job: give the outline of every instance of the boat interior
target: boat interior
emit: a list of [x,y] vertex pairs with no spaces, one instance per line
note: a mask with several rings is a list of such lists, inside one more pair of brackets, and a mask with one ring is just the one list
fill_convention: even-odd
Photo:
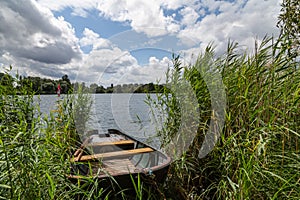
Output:
[[93,134],[86,138],[80,147],[75,152],[71,161],[72,163],[72,172],[73,176],[96,176],[101,177],[123,175],[125,174],[142,173],[150,174],[154,171],[164,166],[169,163],[170,159],[169,157],[149,146],[143,143],[138,141],[133,138],[122,133],[117,130],[112,129],[106,134],[96,134],[95,130]]

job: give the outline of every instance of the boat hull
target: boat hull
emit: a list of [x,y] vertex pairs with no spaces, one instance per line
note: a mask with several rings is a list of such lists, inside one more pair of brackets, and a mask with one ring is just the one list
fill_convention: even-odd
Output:
[[74,153],[74,157],[72,158],[71,173],[68,178],[73,182],[78,184],[93,183],[97,182],[101,188],[114,189],[114,190],[135,188],[133,182],[137,182],[139,178],[145,183],[153,184],[155,182],[163,182],[166,178],[171,161],[170,157],[158,150],[130,136],[115,129],[109,129],[107,134],[96,134],[96,131],[85,140],[80,148]]

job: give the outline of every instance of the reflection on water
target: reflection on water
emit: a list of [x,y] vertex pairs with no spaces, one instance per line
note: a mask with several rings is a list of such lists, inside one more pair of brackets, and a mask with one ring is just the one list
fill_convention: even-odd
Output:
[[[151,122],[153,122],[150,110],[146,103],[144,102],[146,98],[146,94],[92,94],[92,98],[93,102],[92,111],[89,122],[87,124],[87,129],[90,130],[97,129],[101,132],[106,132],[110,128],[118,129],[128,134],[138,138],[144,138],[144,140],[155,134],[155,125]],[[38,101],[38,96],[34,97],[40,106],[41,112],[45,114],[49,114],[51,110],[56,109],[56,103],[59,98],[55,95],[39,95],[40,101]],[[64,98],[63,94],[60,98]]]

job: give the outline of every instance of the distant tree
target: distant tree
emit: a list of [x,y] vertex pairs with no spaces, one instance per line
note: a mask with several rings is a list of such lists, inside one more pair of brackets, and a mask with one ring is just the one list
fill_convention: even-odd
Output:
[[[65,81],[60,81],[60,83],[59,83],[61,87],[61,93],[63,94],[67,94],[69,89],[69,84]],[[57,83],[56,87],[57,89],[57,85],[58,85]]]
[[155,89],[154,84],[152,82],[148,84],[148,88],[149,92],[153,92]]
[[69,77],[68,79],[68,74],[67,76],[66,74],[62,76],[62,80],[68,82],[66,83],[71,84]]
[[114,92],[113,85],[112,83],[111,86],[112,87],[107,87],[105,91],[107,93],[113,93]]
[[40,93],[41,87],[41,78],[39,77],[31,77],[32,87],[33,91],[37,93]]
[[279,14],[278,20],[279,20],[277,25],[281,30],[281,35],[283,39],[283,47],[287,49],[286,50],[288,54],[291,58],[295,58],[299,56],[300,50],[300,1],[298,0],[283,0],[282,4],[280,5],[282,6],[280,16]]
[[55,86],[53,82],[45,82],[47,83],[43,83],[42,88],[42,92],[46,94],[54,94],[55,92]]
[[120,85],[118,85],[114,87],[114,92],[117,93],[122,93],[123,91],[122,90],[122,86]]
[[138,85],[134,91],[134,93],[143,93],[144,92],[143,85],[140,85],[139,87]]
[[98,86],[96,83],[92,83],[94,84],[91,84],[89,88],[91,89],[89,89],[90,93],[96,93]]
[[96,90],[96,93],[105,93],[105,88],[101,85],[102,86],[98,86]]
[[62,76],[62,79],[61,84],[65,84],[65,90],[61,91],[66,94],[66,93],[70,93],[73,89],[70,79],[68,78],[68,74],[67,76],[66,74]]

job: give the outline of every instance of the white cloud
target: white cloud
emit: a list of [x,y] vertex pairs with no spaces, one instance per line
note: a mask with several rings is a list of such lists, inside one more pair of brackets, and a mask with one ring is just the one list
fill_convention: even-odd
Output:
[[114,82],[114,85],[119,85],[129,83],[149,83],[151,82],[156,83],[158,80],[161,84],[165,82],[165,74],[168,67],[171,66],[171,61],[169,58],[165,57],[160,60],[158,58],[154,57],[150,57],[149,60],[149,64],[141,66],[135,64],[133,65],[124,67],[120,70],[113,76],[105,80],[105,85],[109,85]]
[[122,70],[122,68],[126,68],[137,64],[137,60],[128,52],[112,46],[111,48],[106,48],[98,49],[94,48],[89,54],[84,55],[83,59],[81,63],[77,63],[77,66],[79,66],[76,78],[75,79],[80,82],[82,81],[86,81],[90,83],[99,83],[100,80],[101,82],[106,73],[114,76]]
[[[64,64],[69,62],[73,59],[80,59],[81,55],[81,52],[77,43],[77,38],[75,37],[75,33],[71,25],[62,18],[54,18],[53,14],[47,9],[43,8],[33,1],[24,2],[24,1],[19,2],[11,1],[5,2],[1,1],[0,6],[1,4],[0,16],[1,20],[0,37],[0,55],[7,53],[16,58],[22,58],[25,60],[33,60],[31,61],[47,64]],[[11,64],[5,61],[5,57],[1,60],[6,64]]]
[[37,0],[38,4],[39,4],[43,7],[47,8],[54,11],[61,11],[64,9],[69,7],[69,8],[73,9],[73,14],[85,17],[87,16],[87,11],[93,9],[97,6],[97,1],[95,0],[61,0],[57,1],[49,0]]
[[171,64],[170,58],[165,57],[161,60],[154,57],[149,57],[149,64],[141,66],[138,64],[136,59],[128,52],[124,52],[117,48],[110,50],[105,49],[98,50],[93,52],[84,58],[84,61],[78,71],[76,79],[79,82],[84,81],[88,83],[96,83],[100,85],[108,86],[112,83],[115,85],[121,84],[136,83],[144,83],[155,82],[159,80],[164,83],[165,79],[165,74],[166,70]]
[[186,7],[181,10],[180,9],[180,13],[183,17],[182,21],[181,19],[181,24],[184,25],[188,26],[192,26],[196,23],[198,18],[199,18],[199,14],[192,8],[190,7]]
[[[232,37],[246,33],[260,36],[269,33],[277,32],[273,29],[280,7],[280,0],[272,1],[251,0],[221,1],[208,0],[196,1],[189,0],[185,1],[177,0],[172,1],[160,0],[149,1],[137,0],[113,0],[109,1],[101,0],[90,0],[86,1],[72,0],[63,0],[56,2],[49,0],[39,0],[38,2],[42,5],[56,11],[61,10],[67,7],[72,8],[74,13],[83,16],[87,16],[86,11],[97,8],[102,15],[110,20],[127,23],[137,32],[143,32],[150,36],[156,36],[166,34],[172,34],[180,32],[179,37],[189,37],[193,40],[200,42],[211,40],[218,42],[222,39]],[[176,13],[168,16],[163,12],[166,10],[179,10],[178,14],[182,15],[181,21],[175,20]],[[248,28],[244,30],[232,28],[232,24],[241,24]],[[196,21],[200,16],[203,17],[202,24]],[[253,23],[258,24],[253,28]],[[242,34],[235,33],[241,31]],[[216,11],[219,15],[215,16]]]
[[[181,50],[188,61],[193,58],[212,41],[216,44],[218,53],[224,51],[227,45],[228,39],[235,40],[249,48],[253,46],[255,38],[261,39],[266,34],[277,34],[276,22],[280,9],[280,0],[267,1],[255,0],[217,1],[209,0],[195,1],[189,0],[185,1],[177,0],[172,1],[160,0],[147,1],[141,0],[113,0],[109,1],[99,0],[62,0],[58,1],[46,0],[30,1],[1,1],[0,17],[1,21],[0,32],[0,64],[22,66],[24,73],[32,75],[40,75],[52,77],[59,77],[61,73],[66,73],[71,77],[86,81],[98,80],[102,77],[105,83],[116,82],[138,82],[143,83],[153,81],[164,76],[164,71],[170,60],[166,58],[160,59],[150,56],[148,65],[140,66],[135,58],[128,51],[134,49],[151,47],[167,51],[177,51]],[[93,11],[98,10],[100,15],[110,20],[124,23],[132,27],[132,37],[125,37],[116,42],[112,38],[108,39],[97,33],[93,27],[85,28],[81,38],[77,38],[74,27],[62,17],[54,18],[53,11],[67,12],[66,8],[70,8],[70,14],[88,18]],[[136,32],[146,34],[143,41],[139,41],[139,36]],[[80,50],[86,47],[92,47],[85,54]],[[78,73],[74,70],[80,68]]]
[[81,46],[85,46],[94,44],[95,41],[99,39],[100,35],[87,28],[85,28],[83,32],[84,38],[83,36],[80,40],[80,44]]
[[[79,15],[85,16],[87,11],[97,8],[101,15],[113,21],[123,22],[131,26],[134,31],[146,33],[150,37],[169,34],[177,35],[182,44],[188,45],[192,47],[201,43],[206,44],[213,41],[217,44],[221,45],[220,49],[224,47],[223,43],[227,43],[228,39],[236,40],[242,43],[256,37],[260,38],[267,34],[277,34],[278,30],[275,26],[280,8],[280,4],[281,0],[269,1],[253,0],[219,1],[209,0],[195,1],[189,0],[185,1],[177,0],[172,1],[160,0],[147,1],[141,0],[113,0],[109,1],[101,0],[76,1],[66,0],[55,2],[48,0],[39,0],[39,3],[53,10],[62,10],[67,7],[72,8],[75,15],[79,9]],[[172,14],[166,15],[165,10],[173,10]]]
[[80,62],[82,54],[78,44],[78,39],[75,35],[75,32],[71,24],[65,21],[63,17],[55,18],[50,10],[40,5],[34,1],[0,1],[0,17],[1,21],[0,32],[0,71],[2,71],[9,66],[13,66],[12,74],[17,72],[21,75],[26,76],[37,76],[56,79],[62,77],[62,75],[67,74],[71,77],[74,77],[74,71],[75,67],[70,63],[76,63]]
[[192,6],[196,4],[198,2],[194,0],[184,0],[186,1],[178,0],[174,0],[170,1],[166,0],[161,0],[163,1],[160,1],[164,8],[171,10],[175,10],[181,7],[186,6]]
[[102,0],[98,2],[98,9],[102,15],[114,21],[124,22],[128,22],[135,31],[139,32],[143,32],[150,36],[156,36],[163,35],[169,33],[175,33],[179,30],[180,26],[176,22],[172,16],[164,16],[163,10],[161,6],[162,6],[162,2],[158,1],[143,1],[139,0],[121,1],[114,0],[109,1]]
[[83,32],[83,36],[80,40],[79,42],[81,47],[88,46],[93,46],[93,49],[110,48],[111,44],[112,45],[110,41],[107,39],[101,38],[99,34],[95,33],[94,31],[87,28],[85,28]]
[[[276,27],[277,16],[280,10],[280,0],[275,1],[277,2],[271,1],[250,0],[246,2],[242,1],[232,2],[232,3],[224,1],[203,1],[203,6],[210,10],[211,14],[207,14],[203,19],[192,26],[188,26],[179,32],[178,37],[184,41],[182,42],[187,42],[187,38],[195,42],[189,43],[192,45],[199,43],[207,45],[209,43],[213,41],[219,51],[225,50],[229,38],[242,44],[252,48],[255,38],[262,39],[266,34],[270,34],[278,35],[278,30]],[[216,14],[215,15],[216,11],[220,13]]]

